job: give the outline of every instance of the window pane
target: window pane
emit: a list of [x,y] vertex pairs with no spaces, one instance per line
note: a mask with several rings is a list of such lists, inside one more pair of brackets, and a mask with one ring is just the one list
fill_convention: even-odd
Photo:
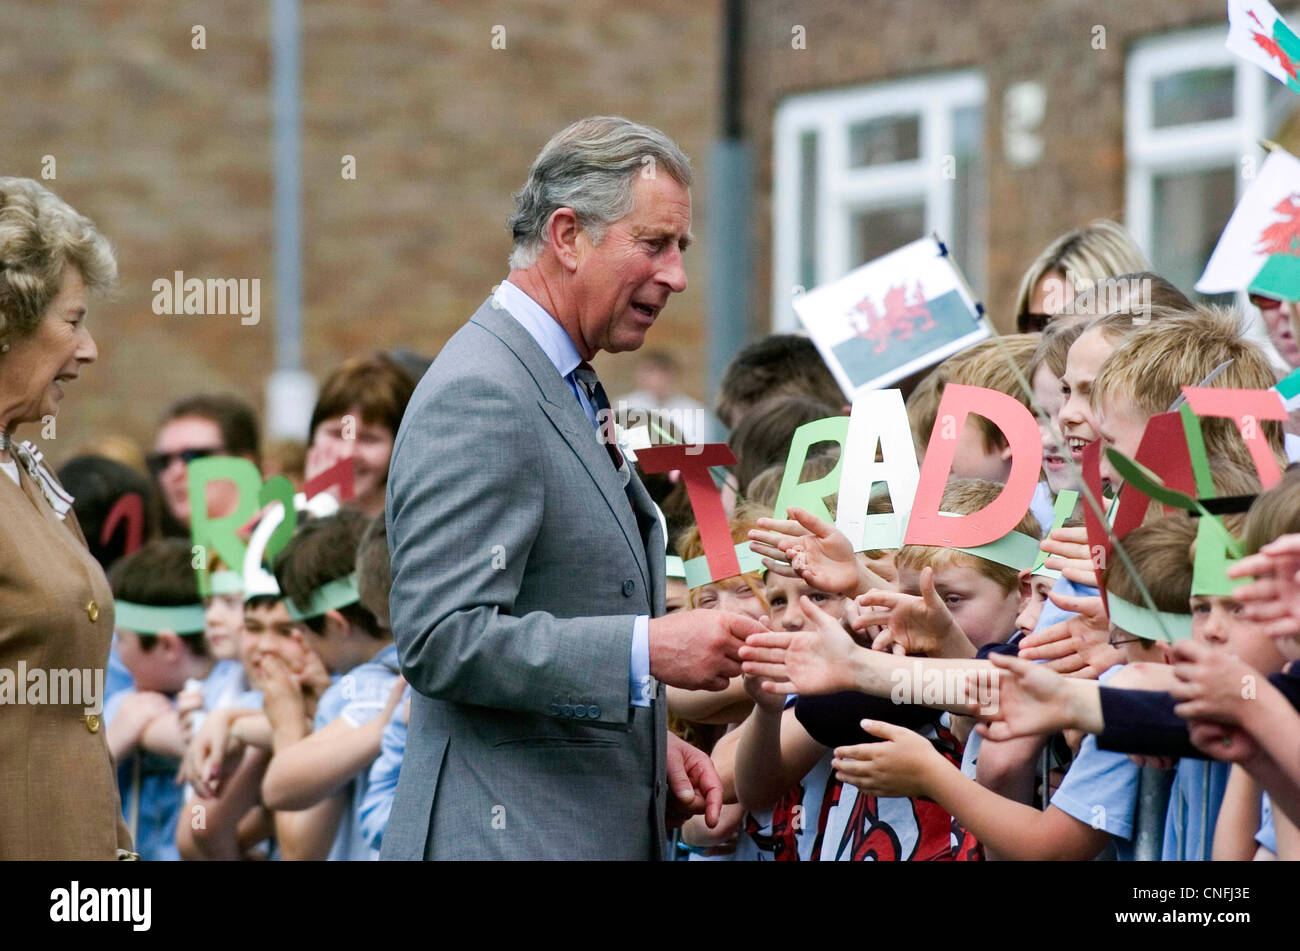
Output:
[[919,157],[919,139],[920,115],[875,117],[852,125],[848,129],[849,165],[856,167],[914,160]]
[[[1153,210],[1152,223],[1153,265],[1155,272],[1168,279],[1190,296],[1193,292],[1193,285],[1202,272],[1234,208],[1236,167],[1231,165],[1224,168],[1155,176],[1153,180]],[[1223,300],[1232,301],[1229,294]]]
[[818,140],[816,131],[808,131],[801,134],[799,144],[800,171],[799,176],[799,256],[797,270],[797,282],[809,291],[816,286],[816,259],[818,159]]
[[1229,66],[1210,69],[1191,70],[1157,78],[1152,84],[1152,115],[1154,127],[1158,128],[1181,124],[1232,118],[1234,109],[1234,68]]
[[925,211],[923,201],[901,207],[864,209],[853,214],[851,220],[851,267],[856,267],[925,236]]
[[955,163],[953,234],[941,236],[948,242],[954,259],[978,296],[982,296],[985,261],[985,244],[987,204],[982,144],[983,118],[982,106],[960,108],[953,112],[953,139]]

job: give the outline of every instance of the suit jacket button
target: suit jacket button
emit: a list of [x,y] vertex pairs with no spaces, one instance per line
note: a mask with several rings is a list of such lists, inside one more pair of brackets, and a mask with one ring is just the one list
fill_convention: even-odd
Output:
[[593,704],[588,706],[587,713],[588,718],[594,719],[598,719],[601,713],[600,708],[598,705]]
[[586,718],[587,714],[587,707],[580,705],[576,705],[573,709],[575,718]]
[[556,715],[560,715],[560,706],[556,703],[552,703],[549,707],[551,714]]
[[560,707],[561,716],[568,717],[572,717],[574,712],[572,705],[568,704],[565,704]]
[[89,732],[93,734],[97,732],[100,726],[100,716],[93,714],[89,714],[82,717]]
[[96,622],[99,615],[99,609],[95,600],[90,600],[86,607],[86,611],[91,622]]
[[635,582],[631,579],[626,579],[622,587],[622,592],[624,596],[629,597],[635,592]]

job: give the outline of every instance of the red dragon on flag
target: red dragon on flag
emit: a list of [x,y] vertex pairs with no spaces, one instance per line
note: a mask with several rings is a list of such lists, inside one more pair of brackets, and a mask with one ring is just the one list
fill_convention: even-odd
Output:
[[1282,220],[1270,224],[1261,231],[1256,252],[1271,255],[1281,255],[1300,256],[1300,194],[1292,193],[1283,198],[1272,210],[1282,216]]
[[882,298],[883,315],[870,296],[865,297],[856,304],[850,313],[849,319],[858,336],[875,342],[874,353],[883,353],[890,339],[906,340],[912,337],[915,332],[928,330],[936,326],[926,300],[921,284],[918,279],[910,296],[904,284],[892,285]]

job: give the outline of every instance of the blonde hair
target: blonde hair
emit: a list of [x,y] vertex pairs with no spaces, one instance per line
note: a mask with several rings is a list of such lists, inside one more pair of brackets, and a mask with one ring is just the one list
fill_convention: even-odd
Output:
[[[1032,411],[1032,396],[1019,381],[1028,379],[1028,370],[1038,346],[1040,335],[1036,333],[1006,335],[985,340],[947,359],[920,383],[907,402],[915,442],[922,454],[934,425],[944,389],[948,383],[987,388],[1007,394]],[[975,420],[981,431],[985,448],[990,452],[1005,448],[1005,436],[994,422],[976,414]]]
[[1146,271],[1148,266],[1135,241],[1125,228],[1112,220],[1103,219],[1092,222],[1087,227],[1069,232],[1057,238],[1042,251],[1022,277],[1015,306],[1018,327],[1022,330],[1028,325],[1026,320],[1034,293],[1040,282],[1049,275],[1058,274],[1074,288],[1081,282],[1094,282],[1107,277]]
[[[749,543],[748,532],[757,527],[757,518],[771,515],[770,511],[751,505],[741,505],[729,524],[733,544]],[[705,552],[698,526],[694,524],[682,532],[677,541],[676,550],[684,562],[703,556]],[[762,571],[752,571],[712,583],[719,584],[734,581],[748,586],[760,600],[766,614],[767,607]],[[692,589],[688,595],[687,607],[692,608],[698,607],[698,596],[701,589]]]
[[[1189,614],[1189,602],[1193,577],[1193,548],[1197,533],[1197,523],[1185,513],[1175,512],[1139,526],[1126,534],[1120,541],[1157,610],[1179,614]],[[1138,583],[1121,558],[1111,558],[1105,581],[1106,591],[1132,604],[1145,606]],[[1142,636],[1142,632],[1130,631],[1132,635]]]
[[1087,318],[1063,317],[1050,323],[1040,335],[1039,343],[1028,366],[1027,377],[1030,381],[1044,364],[1057,379],[1064,377],[1068,352],[1071,345],[1082,333],[1087,323]]
[[58,293],[67,265],[76,266],[89,292],[103,292],[112,288],[117,278],[117,264],[109,243],[88,218],[80,214],[40,183],[28,178],[0,177],[0,341],[8,342],[34,332],[51,301]]
[[[909,545],[899,549],[894,562],[900,568],[919,570],[927,566],[937,568],[953,565],[971,568],[995,582],[1007,593],[1019,588],[1020,574],[1017,569],[954,549],[934,546]],[[998,497],[1004,488],[1002,484],[976,479],[961,479],[950,482],[945,488],[941,502],[942,511],[960,515],[968,515],[983,510]],[[1032,512],[1027,511],[1015,527],[1015,531],[1037,538],[1041,536],[1041,525]]]
[[[1099,409],[1107,400],[1128,399],[1138,413],[1149,417],[1168,411],[1171,404],[1181,396],[1183,386],[1196,386],[1222,363],[1228,365],[1209,385],[1215,387],[1239,389],[1268,389],[1276,380],[1269,362],[1261,349],[1241,336],[1242,320],[1236,311],[1214,306],[1200,306],[1193,312],[1155,321],[1132,331],[1101,364],[1089,396],[1094,409]],[[1252,463],[1233,420],[1207,417],[1201,420],[1207,454],[1222,456],[1247,466]],[[1283,433],[1280,421],[1261,420],[1261,427],[1276,455],[1283,452]]]

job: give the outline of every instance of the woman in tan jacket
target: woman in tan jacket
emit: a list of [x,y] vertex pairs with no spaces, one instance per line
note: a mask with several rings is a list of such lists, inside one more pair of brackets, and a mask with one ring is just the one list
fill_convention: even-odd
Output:
[[42,185],[30,179],[0,178],[0,859],[112,859],[132,856],[129,836],[121,815],[114,770],[101,720],[105,668],[113,631],[114,607],[105,575],[87,548],[69,501],[34,445],[12,438],[18,425],[47,421],[58,412],[65,385],[98,356],[86,323],[87,293],[108,289],[116,280],[116,262],[107,241],[92,224]]

